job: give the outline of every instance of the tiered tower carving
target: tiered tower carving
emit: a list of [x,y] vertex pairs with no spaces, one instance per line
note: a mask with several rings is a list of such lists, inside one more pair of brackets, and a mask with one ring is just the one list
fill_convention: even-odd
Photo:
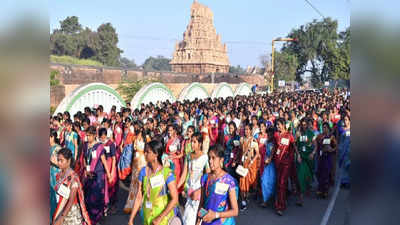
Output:
[[173,57],[170,63],[173,71],[175,72],[194,73],[204,74],[205,73],[229,73],[229,61],[227,53],[227,48],[226,44],[222,44],[220,35],[216,33],[216,30],[213,24],[213,13],[210,8],[199,3],[195,0],[191,7],[191,18],[186,30],[183,34],[183,40],[176,43]]

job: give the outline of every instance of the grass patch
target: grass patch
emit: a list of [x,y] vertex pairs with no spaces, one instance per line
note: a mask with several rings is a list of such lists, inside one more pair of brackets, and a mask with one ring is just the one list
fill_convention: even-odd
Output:
[[67,64],[79,65],[96,66],[103,66],[103,64],[97,61],[89,59],[79,59],[74,57],[68,56],[62,56],[50,55],[50,62],[54,63]]

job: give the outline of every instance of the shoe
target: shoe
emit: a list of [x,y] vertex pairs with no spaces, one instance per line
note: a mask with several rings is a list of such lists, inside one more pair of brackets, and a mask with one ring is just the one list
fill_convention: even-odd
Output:
[[283,212],[280,210],[278,210],[276,211],[277,215],[282,216],[283,216]]
[[268,203],[266,202],[262,202],[260,205],[261,207],[266,208],[268,207]]
[[242,201],[242,202],[241,206],[242,204],[240,211],[242,211],[242,212],[246,210],[247,210],[248,207],[246,201]]

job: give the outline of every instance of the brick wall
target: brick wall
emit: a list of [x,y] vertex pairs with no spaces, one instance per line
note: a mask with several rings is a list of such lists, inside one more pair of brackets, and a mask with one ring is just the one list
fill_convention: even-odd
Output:
[[161,71],[126,70],[121,68],[103,67],[81,66],[73,65],[50,64],[50,70],[58,70],[60,74],[59,78],[61,85],[57,87],[51,88],[51,106],[57,106],[65,96],[67,96],[74,90],[81,85],[96,82],[105,83],[115,89],[121,81],[125,80],[134,81],[146,79],[156,80],[163,83],[171,89],[176,97],[178,97],[182,89],[191,83],[196,82],[202,83],[202,85],[206,88],[210,95],[218,83],[223,82],[229,83],[232,87],[234,91],[239,83],[245,82],[251,85],[256,84],[263,87],[265,83],[263,76],[258,74],[246,75],[224,74],[217,74],[213,75],[209,74],[205,74],[179,73],[167,71]]

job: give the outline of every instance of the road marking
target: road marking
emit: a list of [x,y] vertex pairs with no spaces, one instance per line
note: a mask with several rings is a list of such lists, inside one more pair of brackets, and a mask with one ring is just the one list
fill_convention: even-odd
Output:
[[335,204],[336,199],[340,190],[341,176],[341,169],[338,165],[337,168],[339,168],[339,174],[337,177],[336,183],[333,196],[332,197],[326,210],[321,222],[320,225],[326,225],[328,222],[334,206]]

